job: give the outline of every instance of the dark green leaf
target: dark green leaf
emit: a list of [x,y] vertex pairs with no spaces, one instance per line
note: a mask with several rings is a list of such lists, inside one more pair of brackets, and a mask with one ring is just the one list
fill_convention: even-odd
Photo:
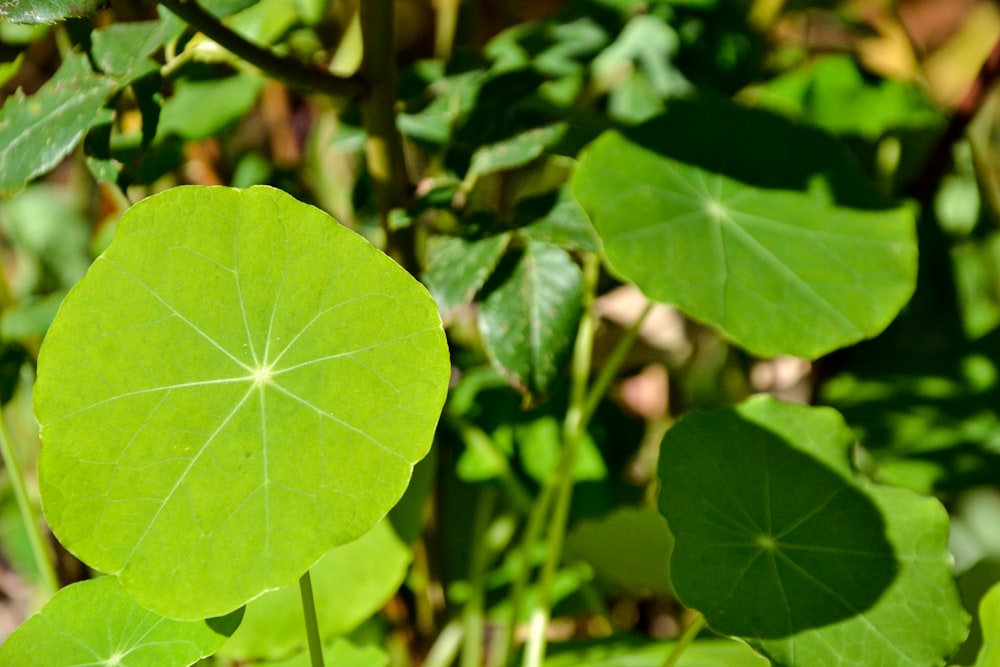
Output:
[[558,246],[570,250],[586,250],[596,252],[600,250],[600,241],[588,217],[573,197],[568,187],[563,187],[558,190],[520,200],[515,207],[513,218],[514,225],[520,228],[520,234],[531,240]]
[[761,396],[735,408],[685,415],[664,437],[659,466],[662,489],[659,503],[676,541],[670,571],[681,602],[702,612],[714,631],[741,637],[782,665],[826,667],[831,664],[903,666],[940,664],[964,639],[969,619],[960,605],[951,569],[946,512],[937,501],[902,489],[876,486],[852,473],[847,456],[855,440],[836,411],[786,404]]
[[159,65],[148,58],[166,42],[178,36],[184,27],[164,20],[142,22],[113,24],[92,33],[92,52],[95,63],[104,73],[116,77],[122,85],[157,70]]
[[203,139],[214,135],[232,124],[245,115],[256,100],[264,80],[259,74],[245,72],[221,79],[198,81],[177,81],[175,94],[164,103],[159,121],[158,136],[172,134],[189,139]]
[[545,150],[558,142],[566,132],[568,125],[564,122],[556,122],[521,132],[503,140],[481,147],[473,154],[469,172],[478,175],[517,168],[525,165],[541,156]]
[[722,103],[673,103],[667,115],[630,133],[606,132],[585,151],[573,180],[573,191],[590,215],[603,241],[609,264],[617,273],[635,282],[650,298],[677,305],[694,317],[717,326],[737,343],[762,356],[788,354],[813,358],[879,333],[894,318],[913,292],[917,268],[913,214],[908,208],[889,206],[853,165],[843,148],[829,137],[771,115]]
[[106,4],[108,0],[0,0],[0,20],[16,23],[28,24],[51,23],[67,18],[89,16]]
[[474,240],[451,236],[436,236],[429,243],[428,252],[429,262],[422,278],[437,303],[443,320],[449,322],[457,309],[471,302],[475,295],[484,284],[500,260],[511,237],[507,233]]
[[544,393],[562,370],[573,340],[581,311],[582,281],[580,269],[565,250],[530,241],[521,252],[510,253],[498,267],[482,296],[478,320],[485,347],[493,363],[515,386],[528,393]]
[[0,194],[10,195],[24,187],[28,180],[53,168],[78,144],[87,130],[106,119],[101,110],[108,97],[117,86],[112,80],[93,73],[85,55],[70,54],[55,74],[34,96],[27,97],[20,90],[8,98],[0,112]]

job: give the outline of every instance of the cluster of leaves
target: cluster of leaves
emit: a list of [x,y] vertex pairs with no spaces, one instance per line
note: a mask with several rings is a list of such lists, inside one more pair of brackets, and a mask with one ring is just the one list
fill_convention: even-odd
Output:
[[[357,69],[393,42],[373,43],[364,7],[339,0],[182,0],[101,10],[93,2],[0,0],[0,19],[37,24],[85,16],[20,32],[0,22],[0,40],[60,48],[59,67],[33,94],[13,93],[0,110],[0,210],[16,273],[1,292],[4,401],[32,394],[42,442],[37,478],[46,522],[60,543],[97,575],[61,589],[0,647],[4,665],[322,664],[318,646],[305,653],[298,597],[316,596],[315,633],[330,664],[381,665],[510,664],[518,626],[528,628],[524,665],[645,665],[890,665],[992,664],[1000,631],[996,413],[1000,326],[995,203],[982,181],[992,129],[987,113],[928,186],[946,118],[915,84],[876,76],[851,57],[776,47],[759,17],[726,0],[575,0],[539,19],[515,22],[480,45],[467,24],[433,47],[420,43],[419,20],[400,21],[400,71],[387,128],[377,126],[376,87]],[[398,131],[414,190],[387,197],[371,147]],[[752,394],[791,357],[809,370],[804,405]],[[397,3],[396,11],[436,17],[438,37],[483,6],[444,1]],[[552,614],[583,620],[600,638],[545,649]],[[674,309],[642,305],[617,329],[607,314],[629,287]],[[629,402],[626,387],[652,367],[662,373],[649,410]],[[4,550],[31,577],[32,565],[19,529],[3,539]],[[638,609],[673,628],[664,634],[614,612]],[[29,53],[0,68],[0,84],[23,77]],[[5,444],[11,486],[22,482]],[[981,609],[977,631],[967,640],[971,613]],[[385,246],[407,271],[371,247]]]

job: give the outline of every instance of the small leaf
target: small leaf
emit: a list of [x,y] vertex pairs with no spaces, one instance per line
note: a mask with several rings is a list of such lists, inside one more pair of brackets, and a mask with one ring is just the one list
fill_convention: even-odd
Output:
[[23,188],[28,180],[53,168],[79,143],[86,131],[104,119],[100,112],[107,98],[117,86],[112,80],[92,73],[85,55],[71,54],[64,61],[55,75],[32,96],[28,97],[19,91],[10,96],[0,111],[0,195],[10,195]]
[[493,363],[516,387],[531,394],[544,393],[562,370],[573,340],[582,307],[582,276],[579,268],[565,250],[530,241],[522,252],[508,255],[494,274],[482,297],[478,319],[485,347]]
[[362,536],[401,498],[415,462],[427,453],[451,375],[447,347],[436,308],[425,289],[395,263],[324,213],[271,188],[232,189],[189,186],[172,189],[136,204],[120,221],[114,241],[65,300],[40,350],[35,406],[43,442],[39,476],[46,517],[62,543],[93,568],[117,574],[141,605],[173,618],[188,619],[227,613],[267,590],[291,584],[331,548]]
[[510,238],[509,234],[500,234],[479,239],[471,240],[453,236],[436,236],[428,244],[428,265],[422,278],[438,305],[442,317],[446,322],[450,321],[457,309],[469,303],[484,284],[502,257]]
[[166,619],[139,606],[125,591],[117,577],[101,577],[96,579],[79,582],[62,589],[36,614],[23,623],[0,647],[0,663],[7,665],[48,665],[62,667],[85,667],[97,665],[113,665],[121,667],[186,667],[211,654],[226,641],[240,623],[242,609],[222,618],[185,622]]
[[[358,540],[332,549],[310,570],[321,637],[326,639],[349,632],[383,606],[396,592],[404,580],[411,556],[409,550],[396,536],[388,521],[384,520]],[[241,627],[219,651],[219,655],[242,660],[257,658],[278,659],[301,649],[305,639],[299,585],[294,584],[279,590],[269,592],[248,604]]]
[[783,404],[769,397],[757,397],[735,408],[685,415],[664,437],[659,467],[662,490],[659,503],[675,539],[670,575],[682,603],[702,612],[714,631],[742,638],[781,665],[826,667],[831,664],[897,666],[941,664],[963,641],[969,621],[958,598],[949,558],[947,513],[936,500],[901,489],[877,486],[852,473],[847,455],[855,440],[838,414],[830,409]]
[[94,13],[107,4],[107,0],[0,0],[0,20],[16,23],[28,24],[51,23],[68,18],[87,16]]
[[514,209],[514,224],[522,229],[520,233],[528,239],[558,246],[568,250],[587,250],[595,252],[600,251],[600,241],[586,214],[573,197],[568,187],[562,187],[556,191],[550,192],[520,200]]
[[716,326],[740,345],[761,356],[790,355],[813,358],[881,332],[909,299],[915,284],[917,257],[913,215],[907,208],[888,206],[870,183],[865,180],[842,147],[828,136],[771,115],[722,103],[673,103],[668,114],[630,133],[608,132],[589,145],[573,178],[573,191],[590,215],[604,244],[610,267],[639,286],[650,298],[677,305],[695,318]]
[[265,81],[259,74],[245,72],[224,78],[199,81],[179,80],[175,86],[175,94],[163,104],[157,132],[160,137],[170,134],[189,139],[202,139],[215,135],[243,117],[253,105]]
[[556,122],[523,131],[504,139],[477,149],[473,155],[469,173],[482,175],[499,171],[512,169],[526,165],[541,156],[545,150],[559,141],[566,132],[568,125],[564,122]]
[[116,77],[122,85],[157,70],[159,66],[148,58],[166,42],[180,35],[184,26],[168,20],[113,24],[92,33],[92,52],[95,64],[106,74]]

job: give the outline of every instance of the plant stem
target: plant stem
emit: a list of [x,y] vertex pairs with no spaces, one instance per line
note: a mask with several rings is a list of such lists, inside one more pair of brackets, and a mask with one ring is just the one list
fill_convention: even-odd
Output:
[[194,0],[157,0],[160,4],[224,48],[273,77],[295,87],[332,96],[352,96],[364,93],[366,89],[364,81],[359,77],[338,77],[325,70],[295,58],[278,55],[249,41],[223,24]]
[[324,662],[321,637],[319,632],[310,573],[307,569],[300,579],[300,593],[302,601],[308,646],[312,667],[324,667]]
[[593,348],[595,326],[593,308],[600,268],[599,260],[596,254],[590,252],[584,259],[584,311],[581,318],[574,348],[570,402],[564,423],[562,451],[554,479],[555,504],[549,524],[549,542],[539,584],[538,598],[531,619],[528,639],[523,662],[524,667],[541,667],[546,649],[546,637],[551,614],[550,599],[556,572],[561,559],[568,520],[574,482],[573,472],[578,444],[586,428],[584,417]]
[[678,641],[674,648],[663,663],[662,667],[674,667],[684,652],[700,632],[707,624],[703,615],[698,612],[696,616],[692,621]]
[[436,58],[446,62],[450,60],[452,54],[461,0],[435,0],[434,4],[436,16],[435,37],[434,54]]
[[392,230],[389,225],[389,215],[392,209],[402,205],[408,193],[402,138],[396,125],[396,99],[397,75],[395,57],[394,18],[394,0],[365,0],[360,3],[360,17],[363,46],[363,59],[362,68],[370,85],[369,94],[363,105],[363,114],[367,137],[366,150],[367,170],[373,182],[375,199],[382,228],[386,236],[386,252],[405,268],[413,271],[417,268],[412,239],[412,228]]
[[469,597],[463,609],[464,635],[460,667],[480,667],[482,663],[484,632],[484,602],[485,598],[484,583],[485,573],[490,554],[490,549],[485,538],[487,529],[496,507],[497,493],[493,487],[486,485],[481,489],[474,513],[471,537],[472,548],[469,565],[468,583],[470,591]]
[[21,469],[11,443],[2,409],[0,407],[0,456],[7,471],[8,475],[28,538],[36,566],[40,574],[43,590],[48,598],[54,595],[60,587],[52,559],[41,530],[39,522],[28,494]]

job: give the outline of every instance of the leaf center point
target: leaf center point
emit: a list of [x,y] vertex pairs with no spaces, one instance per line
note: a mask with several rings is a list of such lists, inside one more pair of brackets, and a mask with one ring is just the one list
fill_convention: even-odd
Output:
[[263,365],[253,369],[251,377],[256,387],[270,382],[272,374],[272,365]]

